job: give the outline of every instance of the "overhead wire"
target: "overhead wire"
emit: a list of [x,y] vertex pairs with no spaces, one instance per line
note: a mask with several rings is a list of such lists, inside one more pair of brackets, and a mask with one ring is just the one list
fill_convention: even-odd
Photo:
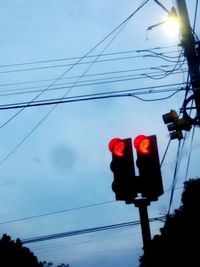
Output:
[[[190,162],[192,151],[192,147],[194,139],[195,127],[194,125],[193,127],[191,141],[190,145],[190,149],[187,163],[185,175],[185,181],[186,181],[189,169]],[[192,100],[191,103],[191,108],[189,112],[189,116],[191,116],[193,103],[194,103],[194,100]]]
[[[186,133],[182,143],[181,140],[179,140],[177,153],[176,157],[176,161],[174,171],[172,184],[171,189],[171,191],[169,203],[167,215],[171,214],[170,213],[171,208],[174,195],[174,192],[177,180],[178,169],[180,162],[180,161],[183,151],[185,145],[186,137]],[[188,73],[186,83],[185,91],[184,102],[187,97],[187,95],[189,91],[189,71]],[[180,117],[180,113],[179,111],[179,115]]]
[[[39,242],[55,239],[66,237],[74,236],[77,235],[86,234],[90,233],[103,231],[108,230],[112,230],[117,228],[121,228],[139,225],[140,224],[140,220],[136,220],[138,221],[134,221],[116,224],[108,225],[99,227],[89,228],[78,230],[73,231],[65,232],[54,234],[42,236],[35,237],[23,239],[21,240],[23,244],[25,244]],[[149,222],[152,222],[160,220],[165,218],[167,216],[158,216],[160,217],[151,218],[150,217]]]
[[64,213],[80,210],[84,209],[89,208],[100,206],[113,203],[117,201],[112,200],[114,201],[105,201],[103,202],[90,204],[77,207],[73,208],[65,209],[57,211],[43,213],[41,214],[29,216],[21,218],[8,220],[4,221],[0,221],[0,225],[14,223],[23,221],[30,220],[42,217]]
[[[151,52],[151,53],[155,50],[167,49],[171,48],[175,48],[178,46],[165,46],[161,47],[156,47],[145,49],[130,50],[115,52],[106,53],[100,54],[88,55],[84,57],[85,59],[89,58],[104,57],[119,55],[134,53],[138,53]],[[77,60],[81,58],[80,56],[75,56],[73,57],[63,58],[47,60],[35,61],[29,62],[15,63],[0,65],[0,68],[5,68],[18,66],[29,65],[42,64],[47,63],[64,61]],[[164,56],[165,57],[170,57],[175,58],[178,56],[168,56],[164,54],[169,54],[176,53],[176,50],[171,50],[173,51],[166,51],[158,53],[159,56],[159,54]],[[143,57],[146,55],[140,55],[138,56],[135,57]],[[84,62],[87,63],[89,62]]]
[[[163,68],[169,68],[173,66],[174,65],[160,65],[162,66],[152,67],[153,66],[143,68],[127,69],[120,70],[116,71],[111,71],[95,73],[86,74],[84,77],[90,77],[101,76],[105,76],[111,74],[117,74],[141,71],[148,70],[158,70],[164,72],[168,71]],[[11,83],[6,83],[0,84],[0,87],[5,87],[23,85],[30,84],[34,84],[54,81],[56,79],[43,79],[41,80],[34,80],[26,81]],[[70,76],[63,78],[59,79],[62,80],[76,79],[80,77],[80,75],[75,75],[77,76]],[[1,89],[0,92],[1,92],[12,90],[16,90],[14,89]]]
[[[143,57],[141,58],[148,57],[153,57],[160,58],[168,62],[170,62],[174,63],[175,61],[170,59],[162,54],[156,53],[156,55],[146,54],[148,55],[136,56],[132,56],[120,57],[116,58],[102,59],[96,60],[96,63],[109,62],[123,60],[125,60],[137,58]],[[55,65],[47,66],[35,67],[20,69],[8,70],[0,71],[0,74],[12,73],[30,71],[43,70],[47,69],[58,68],[69,67],[74,65],[76,63],[71,63],[67,64]],[[75,65],[86,65],[91,63],[94,61],[86,61],[84,62],[80,62]],[[97,55],[96,57],[100,57],[103,55],[99,54],[101,55]]]
[[145,55],[142,57],[149,57],[158,58],[171,63],[176,63],[177,61],[176,60],[172,60],[172,58],[177,58],[177,56],[175,57],[169,57],[162,55],[164,54],[158,53],[151,51],[153,54],[154,55]]
[[[186,89],[187,89],[185,93],[185,97],[183,103],[184,103],[190,90],[191,83],[190,78],[190,73],[188,69],[187,82],[187,84]],[[193,33],[195,32],[196,20],[197,14],[198,4],[198,0],[196,0],[195,12],[194,16],[193,29],[192,28]],[[183,108],[183,105],[182,106]]]
[[[5,122],[4,123],[0,125],[0,129],[4,127],[6,125],[14,118],[19,114],[21,113],[21,110],[20,110],[17,112]],[[56,88],[52,88],[48,90],[66,89],[66,87],[58,87]],[[152,100],[154,99],[150,100],[146,100],[138,97],[139,100],[146,101],[156,101],[156,99]],[[168,96],[168,97],[157,99],[158,100],[164,100],[169,98],[172,96]],[[28,106],[33,106],[31,105],[28,102],[27,105],[23,106],[23,108],[27,107]],[[94,85],[94,83],[92,84],[87,84],[81,86],[83,86]],[[117,82],[124,81],[122,80],[117,80]],[[178,92],[180,90],[177,90],[174,94]],[[6,94],[4,95],[8,95],[10,94]],[[11,94],[9,95],[13,95],[15,94]],[[157,87],[155,86],[154,86],[155,88]],[[0,95],[3,96],[3,94]],[[128,80],[127,78],[126,81]],[[78,85],[80,86],[82,85]],[[134,97],[136,97],[135,95]]]
[[[72,66],[69,68],[64,72],[44,90],[35,97],[30,102],[30,104],[38,98],[51,87],[55,84],[68,73],[73,68],[87,56],[90,54],[106,40],[114,33],[118,31],[119,34],[121,31],[120,29],[129,22],[132,17],[150,1],[148,0],[144,0],[141,5],[133,12],[121,23],[112,31],[108,34],[82,57]],[[0,161],[0,166],[12,155],[13,155],[18,148],[29,138],[32,134],[47,118],[54,110],[57,106],[58,105],[54,105],[46,114],[31,130],[27,135],[25,135],[23,139]],[[73,89],[73,85],[63,96],[64,97]],[[23,108],[19,111],[18,111],[17,115],[25,109],[27,107],[21,107]],[[9,121],[15,117],[17,117],[13,115],[11,119]],[[113,40],[118,36],[116,34]],[[105,52],[105,48],[104,50],[103,48],[102,53]],[[7,120],[6,124],[4,123],[5,126],[8,122]],[[110,45],[111,43],[112,42],[107,43]],[[95,63],[91,63],[91,67],[93,64]],[[84,71],[84,74],[86,74],[86,71]],[[105,46],[107,48],[108,46],[109,45]],[[74,85],[76,85],[75,82]],[[89,66],[88,69],[89,71]]]
[[[169,56],[166,54],[177,53],[177,51],[175,50],[169,52],[165,51],[167,52],[159,52],[159,53],[153,50],[149,49],[149,50],[148,52],[153,54],[154,55],[159,57],[163,57],[164,59],[167,58],[172,59],[176,59],[180,56],[175,55],[177,56]],[[143,55],[143,57],[147,57],[150,55],[146,54],[148,55]],[[176,60],[172,60],[173,63],[176,63]]]
[[195,10],[194,17],[193,28],[193,32],[195,32],[196,25],[196,21],[197,17],[198,7],[199,2],[200,1],[196,0]]
[[[181,157],[183,154],[183,150],[185,145],[186,139],[186,137],[187,133],[185,133],[183,140],[183,142],[182,143],[180,139],[179,141],[178,150],[177,152],[176,161],[173,178],[171,192],[169,204],[167,215],[168,214],[169,216],[171,208],[174,194],[174,191],[176,184],[178,169],[180,162]],[[187,96],[190,90],[190,79],[189,70],[188,73],[186,82],[185,93],[183,104],[187,98]],[[189,154],[188,161],[186,167],[186,169],[185,178],[188,172],[190,162],[191,152]],[[193,131],[192,137],[192,141],[193,143],[194,133],[194,129]],[[191,145],[192,147],[192,142]],[[190,111],[191,113],[191,110]],[[179,114],[180,116],[180,113]],[[190,148],[191,150],[191,147]]]
[[[149,72],[148,74],[146,73],[133,74],[129,75],[125,75],[109,77],[94,79],[79,81],[75,86],[74,84],[74,88],[98,85],[105,84],[118,83],[132,81],[137,80],[142,78],[144,79],[148,79],[150,75],[155,74],[156,74],[158,79],[159,75],[162,79],[162,73],[156,72]],[[0,90],[0,96],[4,97],[7,96],[12,96],[17,95],[17,96],[34,93],[43,91],[44,86],[42,84],[42,86],[22,88],[18,88],[6,90]],[[59,84],[55,87],[50,88],[48,91],[49,92],[60,90],[64,90],[70,88],[73,84],[73,82],[68,82],[64,83]],[[182,74],[184,72],[182,71],[174,71],[173,74],[174,75]]]
[[190,163],[191,159],[192,149],[194,138],[195,131],[195,127],[193,127],[191,141],[190,146],[188,159],[186,168],[185,177],[184,181],[188,180],[187,179],[188,174],[189,170]]
[[[186,167],[185,177],[185,181],[187,178],[190,162],[192,150],[192,146],[194,139],[195,126],[194,128],[193,126],[192,136],[191,140],[190,147],[189,155]],[[186,84],[187,83],[185,96],[184,100],[183,104],[184,103],[186,99],[190,89],[190,80],[189,82],[190,75],[188,70],[187,80]],[[198,0],[196,2],[195,12],[193,28],[193,33],[195,30],[196,20],[197,12]],[[168,212],[169,214],[170,210],[171,204],[173,196],[173,186],[172,188],[170,202]],[[185,136],[182,146],[182,151],[185,143],[186,137],[186,133]],[[183,152],[179,153],[182,154],[182,153]],[[175,179],[175,174],[174,177]],[[190,111],[191,113],[191,110]],[[174,186],[175,188],[175,185]]]
[[171,94],[165,97],[159,98],[150,99],[146,99],[139,97],[135,95],[132,96],[134,97],[141,101],[148,102],[153,102],[157,101],[155,102],[162,101],[166,100],[172,97],[179,92],[183,90],[184,89],[179,89],[177,90]]
[[170,213],[172,204],[174,193],[176,183],[177,179],[177,176],[179,164],[181,146],[181,140],[179,140],[177,152],[176,157],[176,159],[174,171],[173,178],[171,191],[169,203],[167,214],[167,217]]
[[[20,218],[11,219],[3,221],[0,221],[0,225],[2,225],[16,223],[24,221],[33,220],[44,217],[66,213],[80,210],[90,208],[96,207],[104,205],[116,203],[116,200],[110,200],[112,201],[107,201],[96,203],[85,205],[77,207],[60,210],[47,212],[39,214],[28,216]],[[174,190],[184,189],[183,188],[183,187],[175,187]],[[168,190],[164,190],[164,192],[171,191],[171,189],[166,189]],[[162,167],[163,161],[162,159],[160,166],[161,167]],[[167,148],[168,150],[168,145]]]
[[[139,100],[147,102],[158,101],[166,100],[172,97],[179,92],[186,90],[182,87],[178,89],[174,88],[161,90],[155,90],[155,87],[146,87],[142,88],[113,91],[101,93],[82,95],[77,95],[69,97],[65,97],[50,99],[46,99],[35,101],[33,101],[30,105],[29,102],[24,102],[1,104],[0,106],[0,110],[17,109],[25,107],[29,108],[34,107],[51,105],[55,105],[67,103],[81,102],[91,100],[97,100],[110,98],[133,97],[137,98]],[[167,96],[162,98],[148,99],[144,99],[138,96],[138,95],[147,94],[163,93],[170,92],[170,91],[174,91],[174,92]],[[162,88],[166,86],[164,86],[157,86],[157,88]]]
[[[188,174],[189,168],[191,157],[192,151],[192,147],[194,139],[195,130],[195,126],[193,126],[191,141],[190,146],[188,159],[186,167],[185,177],[184,181],[186,181]],[[194,15],[193,28],[192,27],[193,33],[195,33],[196,23],[198,9],[198,5],[199,1],[197,0],[196,1],[195,10]],[[186,100],[187,96],[189,90],[187,90],[186,93],[184,101]],[[189,83],[189,71],[188,74],[187,83]],[[192,100],[191,106],[193,105],[193,101]],[[191,111],[190,109],[190,113],[191,115]],[[189,88],[189,84],[188,87]]]
[[157,80],[163,79],[167,77],[173,73],[175,71],[181,68],[182,68],[183,64],[184,66],[185,61],[184,59],[181,63],[181,59],[180,61],[182,54],[182,50],[179,54],[179,56],[174,67],[170,70],[167,70],[163,76],[162,77],[158,76],[160,77],[153,76],[145,75],[146,76],[149,78]]
[[[167,215],[168,214],[169,216],[170,212],[172,203],[174,194],[174,191],[176,183],[177,177],[178,167],[180,163],[180,159],[182,154],[185,143],[186,138],[186,134],[185,133],[185,137],[182,143],[182,148],[181,145],[181,139],[179,142],[177,154],[176,158],[176,162],[174,172],[172,184],[170,199],[169,204]],[[184,100],[183,104],[184,103],[187,97],[190,87],[189,76],[190,78],[189,72],[188,70],[187,80],[186,83],[186,87]],[[189,167],[190,160],[191,154],[191,149],[194,136],[194,129],[193,132],[191,142],[189,157],[188,158],[188,162],[187,164],[185,177],[187,176]],[[197,11],[198,1],[196,1],[195,15],[194,19],[193,30],[194,33],[194,30],[196,22],[196,16]]]
[[166,156],[171,142],[171,137],[168,142],[165,150],[161,161],[160,164],[160,169],[162,167]]
[[[178,163],[178,159],[180,155],[178,153],[182,154],[180,152],[180,150],[177,154],[177,158],[174,174],[173,185],[172,187],[170,201],[168,212],[168,214],[169,214],[172,202],[174,190],[175,188],[176,179],[177,175]],[[166,152],[163,157],[163,158],[162,162],[163,162],[164,158],[166,154],[171,140],[170,140],[167,147]],[[190,155],[188,161],[189,162],[190,160],[191,152],[190,150]],[[192,135],[192,139],[191,144],[192,145],[194,135],[193,137]],[[188,166],[186,172],[187,173],[188,171]],[[193,130],[193,136],[194,134],[194,128]],[[182,144],[182,148],[183,150],[183,146]],[[189,166],[189,164],[186,165]],[[162,164],[161,162],[161,166]]]
[[[142,100],[145,101],[150,101],[148,100]],[[149,100],[152,101],[156,101],[154,100]],[[91,229],[93,229],[92,227]],[[102,230],[104,230],[103,228]],[[174,94],[174,93],[173,92],[173,94]],[[95,229],[95,228],[94,227],[94,229]],[[101,230],[100,229],[100,231],[101,231]],[[37,242],[37,241],[36,240],[36,242]]]
[[[143,1],[143,3],[133,12],[123,21],[108,34],[91,49],[81,57],[71,66],[65,71],[60,75],[41,92],[30,101],[30,103],[38,98],[45,92],[55,84],[61,79],[83,60],[86,57],[90,54],[105,41],[114,33],[119,29],[135,15],[149,0],[145,0],[147,1]],[[25,108],[24,106],[23,108],[12,116],[5,122],[0,126],[0,130],[1,129],[6,125],[13,119],[19,115]],[[35,132],[34,127],[31,132]],[[42,123],[38,123],[38,127],[40,124]],[[28,135],[26,136],[31,136],[29,135]],[[25,138],[24,142],[26,140]],[[49,114],[52,112],[48,113]],[[1,166],[1,162],[0,164]],[[48,115],[47,116],[48,118]]]

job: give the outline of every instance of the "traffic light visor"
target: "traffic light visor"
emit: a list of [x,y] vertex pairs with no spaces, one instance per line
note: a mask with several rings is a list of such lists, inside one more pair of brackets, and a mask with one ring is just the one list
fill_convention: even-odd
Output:
[[115,138],[110,141],[108,146],[110,151],[111,151],[111,153],[118,157],[123,157],[124,155],[125,145],[124,141],[119,138]]
[[140,135],[136,137],[134,141],[134,146],[138,152],[138,153],[147,155],[148,154],[150,153],[150,141],[148,137],[144,135]]

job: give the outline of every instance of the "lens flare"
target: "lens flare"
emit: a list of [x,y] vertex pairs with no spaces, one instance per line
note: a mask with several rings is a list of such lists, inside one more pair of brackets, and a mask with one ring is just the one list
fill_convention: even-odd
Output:
[[110,151],[115,155],[118,157],[122,157],[124,156],[125,144],[126,143],[122,142],[124,141],[118,138],[115,138],[110,141],[108,146]]
[[173,37],[178,36],[178,35],[180,31],[180,24],[177,18],[173,16],[169,16],[165,23],[163,24],[163,28],[165,32],[169,37]]
[[138,152],[142,154],[146,154],[146,155],[150,153],[150,141],[148,137],[144,135],[140,135],[136,137],[134,141],[134,146]]

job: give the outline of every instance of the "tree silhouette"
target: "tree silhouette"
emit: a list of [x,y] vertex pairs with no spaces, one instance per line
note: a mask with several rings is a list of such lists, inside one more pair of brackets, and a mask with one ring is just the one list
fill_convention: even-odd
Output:
[[176,209],[173,214],[166,217],[166,221],[164,227],[160,229],[160,235],[155,235],[150,244],[147,250],[140,259],[140,267],[160,267],[179,266],[183,267],[194,266],[200,266],[200,251],[199,249],[200,237],[200,180],[199,178],[197,179],[191,179],[184,183],[184,189],[181,200],[182,204],[179,209]]
[[[0,240],[0,267],[11,267],[15,266],[24,267],[51,267],[55,266],[52,262],[48,262],[44,261],[45,262],[39,262],[36,256],[31,252],[29,248],[24,247],[22,241],[21,243],[20,239],[16,239],[16,241],[13,241],[9,235],[5,234],[4,234]],[[63,263],[59,265],[56,266],[59,267],[69,267],[69,264],[65,264]]]
[[28,248],[24,247],[23,248],[22,242],[18,238],[15,243],[15,241],[11,240],[11,237],[5,234],[4,234],[0,240],[0,266],[5,267],[17,266],[24,267],[42,267],[43,265],[44,264],[38,262],[37,258]]

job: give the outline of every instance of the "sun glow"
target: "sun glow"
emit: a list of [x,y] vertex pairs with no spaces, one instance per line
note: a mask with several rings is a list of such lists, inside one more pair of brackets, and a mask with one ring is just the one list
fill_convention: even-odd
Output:
[[171,37],[174,37],[178,35],[180,31],[180,24],[178,18],[175,14],[171,13],[173,14],[169,14],[168,17],[163,25],[164,30],[167,35]]

